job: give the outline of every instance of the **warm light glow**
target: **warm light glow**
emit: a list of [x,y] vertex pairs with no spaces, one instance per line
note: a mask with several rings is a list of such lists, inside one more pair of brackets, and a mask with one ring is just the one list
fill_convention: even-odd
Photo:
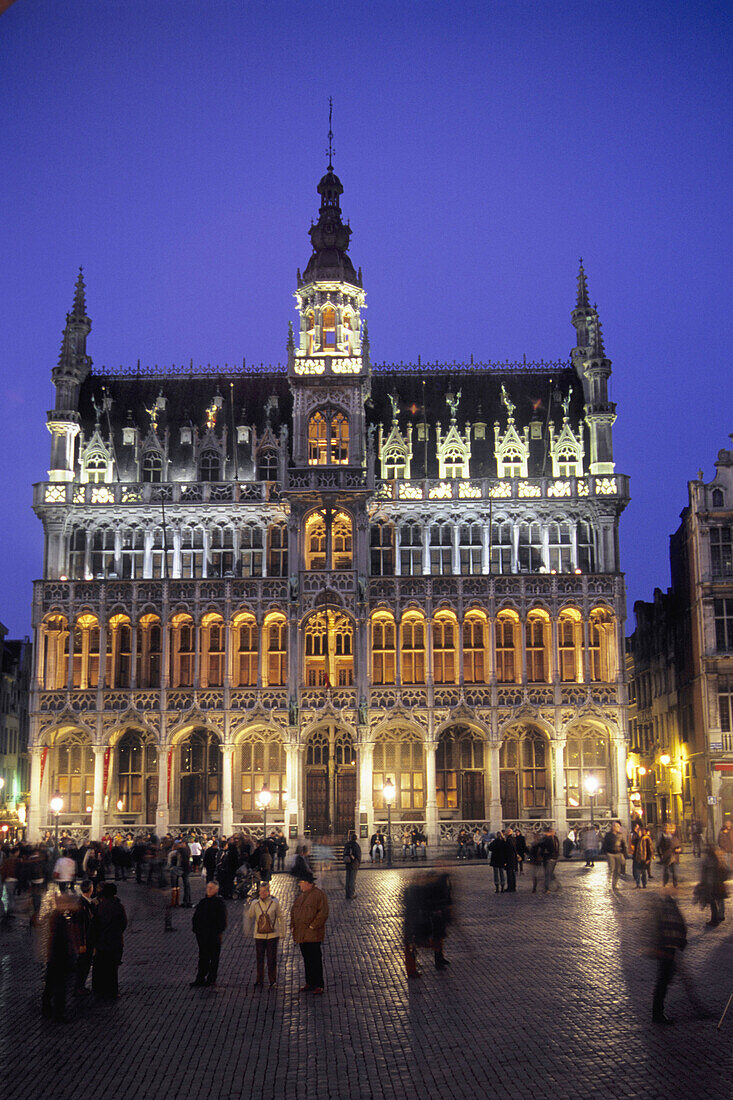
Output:
[[59,578],[59,580],[63,582],[68,581],[68,577],[65,575],[61,575]]
[[640,776],[644,776],[647,774],[647,770],[644,766],[640,766],[638,770]]
[[395,787],[391,779],[388,779],[384,785],[383,792],[385,802],[389,805],[394,801],[395,795]]
[[5,784],[5,780],[4,777],[0,776],[0,791],[2,790]]
[[50,802],[50,807],[53,813],[59,814],[63,808],[63,799],[57,795],[52,798]]
[[259,797],[259,803],[265,810],[269,804],[271,800],[271,793],[265,784],[260,792]]
[[18,820],[21,825],[24,825],[26,821],[26,805],[22,803],[17,806],[17,812]]
[[122,811],[123,809],[124,804],[123,799],[119,798],[116,804],[118,811]]
[[591,797],[595,796],[599,788],[599,782],[597,778],[592,775],[585,776],[584,785],[586,790]]
[[576,575],[580,575],[582,572],[583,571],[579,568],[576,568],[574,571]]
[[8,825],[3,825],[2,828],[2,832],[5,833],[8,831]]
[[665,753],[660,756],[660,763],[665,766],[669,765],[671,761],[669,754]]
[[86,812],[88,813],[92,813],[92,807],[91,805],[87,805],[86,808]]

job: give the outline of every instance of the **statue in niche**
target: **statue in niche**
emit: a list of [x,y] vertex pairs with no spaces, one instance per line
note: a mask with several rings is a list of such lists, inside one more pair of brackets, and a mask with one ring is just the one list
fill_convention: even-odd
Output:
[[573,390],[572,384],[571,386],[570,384],[567,395],[562,399],[562,405],[564,418],[568,420],[569,414],[570,406]]
[[513,419],[516,406],[511,400],[507,392],[504,384],[502,382],[501,391],[501,399],[507,411],[508,419]]
[[289,724],[292,726],[297,726],[299,721],[299,708],[296,695],[291,695],[289,699]]
[[451,420],[456,420],[458,408],[461,396],[461,389],[455,396],[450,393],[446,395],[446,399],[451,415]]
[[359,699],[358,710],[358,724],[364,726],[368,725],[368,710],[366,697],[362,694]]
[[359,573],[358,580],[358,593],[359,601],[362,603],[366,602],[367,596],[367,579],[365,575]]
[[151,407],[144,406],[144,411],[149,415],[150,421],[150,428],[152,432],[157,434],[157,424],[159,409],[157,398]]
[[297,573],[291,573],[289,577],[289,597],[292,602],[296,602],[298,600],[299,592],[299,578]]
[[98,428],[100,427],[100,423],[102,410],[102,406],[97,403],[97,402],[93,395],[91,399],[95,414],[95,427]]

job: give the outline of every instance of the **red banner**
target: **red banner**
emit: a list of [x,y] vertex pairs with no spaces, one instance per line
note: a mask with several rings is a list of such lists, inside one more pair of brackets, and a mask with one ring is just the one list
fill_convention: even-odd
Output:
[[103,776],[103,797],[106,797],[107,793],[109,774],[110,748],[107,748],[104,753]]
[[44,747],[41,756],[40,784],[41,786],[43,783],[44,776],[48,752],[48,747]]
[[170,801],[170,788],[171,784],[172,762],[173,753],[172,749],[168,751],[167,768],[167,794],[166,801],[169,805]]

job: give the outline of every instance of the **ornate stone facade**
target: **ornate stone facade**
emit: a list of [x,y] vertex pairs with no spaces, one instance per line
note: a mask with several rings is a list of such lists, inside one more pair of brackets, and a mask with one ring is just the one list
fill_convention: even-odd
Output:
[[287,369],[94,371],[85,344],[91,327],[80,274],[54,380],[58,399],[48,421],[53,440],[48,481],[34,487],[34,505],[46,532],[44,579],[35,583],[31,832],[47,826],[52,793],[64,799],[62,822],[98,833],[109,825],[256,827],[262,819],[259,791],[270,790],[269,818],[296,834],[359,830],[363,838],[386,819],[383,785],[395,783],[394,827],[425,827],[432,842],[452,837],[462,823],[553,822],[561,831],[588,816],[587,776],[598,779],[597,812],[626,816],[626,702],[622,643],[625,602],[618,555],[618,518],[628,499],[628,479],[615,472],[610,434],[616,411],[606,396],[610,369],[581,264],[573,321],[578,337],[569,362],[535,364],[371,364],[362,279],[347,256],[350,232],[340,216],[341,183],[330,168],[318,186],[322,208],[310,232],[314,251],[297,284],[298,335],[289,334]]

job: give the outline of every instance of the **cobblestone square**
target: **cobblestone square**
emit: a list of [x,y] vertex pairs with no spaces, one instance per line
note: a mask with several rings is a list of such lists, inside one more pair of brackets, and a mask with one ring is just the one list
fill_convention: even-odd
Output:
[[[401,953],[401,888],[414,870],[365,868],[359,874],[355,901],[344,900],[343,873],[336,869],[320,876],[332,909],[324,948],[327,993],[321,998],[297,994],[303,977],[300,954],[288,935],[281,958],[278,988],[254,990],[254,949],[242,933],[242,902],[227,902],[229,919],[216,988],[190,989],[197,957],[189,910],[174,911],[174,933],[164,934],[164,894],[133,882],[119,884],[129,920],[118,1002],[101,1005],[69,995],[66,1025],[43,1020],[40,1015],[41,971],[23,913],[0,939],[1,1048],[4,1097],[73,1096],[157,1098],[161,1096],[299,1098],[503,1097],[581,1098],[733,1096],[733,1012],[718,1033],[715,1027],[732,989],[730,919],[715,932],[705,928],[707,914],[691,904],[696,868],[686,858],[678,897],[689,926],[685,962],[714,1018],[696,1019],[679,979],[671,987],[666,1006],[677,1026],[659,1029],[649,1022],[654,963],[643,952],[644,911],[661,885],[656,876],[647,891],[636,890],[629,875],[616,898],[610,893],[604,865],[588,871],[576,863],[559,865],[560,893],[532,895],[529,876],[520,876],[517,894],[497,895],[485,863],[454,867],[455,919],[445,949],[451,968],[436,972],[429,952],[421,952],[423,978],[407,982]],[[296,887],[290,876],[275,875],[273,890],[289,909]],[[194,903],[203,893],[202,879],[194,878]]]

